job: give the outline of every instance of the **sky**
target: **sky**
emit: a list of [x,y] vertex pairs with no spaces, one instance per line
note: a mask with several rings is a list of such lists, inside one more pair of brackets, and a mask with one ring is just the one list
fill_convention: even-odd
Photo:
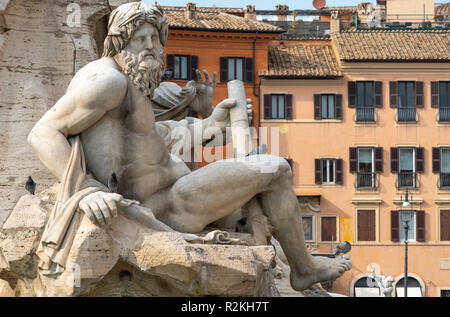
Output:
[[[270,10],[275,8],[275,5],[280,4],[288,5],[290,9],[315,9],[312,5],[312,0],[236,0],[157,0],[158,3],[163,6],[185,6],[187,2],[192,2],[196,3],[198,7],[209,7],[215,4],[218,7],[226,7],[245,8],[247,5],[254,4],[257,10]],[[369,0],[326,0],[326,6],[349,6],[356,5],[362,2],[370,2]],[[155,0],[141,0],[144,2],[150,4],[154,4]],[[444,3],[450,0],[435,0],[435,3]],[[376,2],[375,0],[371,2]]]

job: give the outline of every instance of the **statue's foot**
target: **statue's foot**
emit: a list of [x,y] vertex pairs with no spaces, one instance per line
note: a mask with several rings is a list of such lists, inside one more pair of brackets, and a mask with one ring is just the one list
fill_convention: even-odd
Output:
[[342,275],[345,271],[350,270],[351,266],[352,266],[351,261],[347,258],[342,257],[336,258],[331,258],[315,256],[316,257],[312,257],[312,267],[304,268],[301,273],[291,270],[290,278],[290,282],[293,289],[299,291],[306,289],[319,282],[328,281],[332,281],[336,279]]

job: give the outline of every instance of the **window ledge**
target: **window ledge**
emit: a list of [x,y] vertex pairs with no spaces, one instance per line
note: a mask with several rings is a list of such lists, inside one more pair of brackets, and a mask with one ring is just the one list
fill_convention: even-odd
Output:
[[[412,188],[408,187],[408,193],[411,194],[420,194],[421,192],[420,188]],[[406,190],[406,188],[396,188],[395,194],[398,195],[404,195]]]
[[344,185],[340,184],[317,184],[317,186],[322,187],[341,187]]
[[354,126],[372,126],[377,125],[377,121],[354,121]]
[[380,204],[384,201],[379,197],[370,197],[366,198],[360,197],[353,197],[352,200],[352,204],[356,205],[363,204]]
[[375,188],[377,189],[357,189],[355,190],[355,194],[369,194],[367,195],[375,194],[379,194],[380,192],[379,188]]
[[450,121],[437,121],[437,126],[450,127]]
[[409,121],[402,122],[396,121],[395,127],[396,126],[415,126],[419,125],[419,121],[407,122]]
[[263,119],[262,118],[261,123],[341,123],[344,121],[340,119],[324,119],[320,120],[308,119],[298,120],[300,119]]

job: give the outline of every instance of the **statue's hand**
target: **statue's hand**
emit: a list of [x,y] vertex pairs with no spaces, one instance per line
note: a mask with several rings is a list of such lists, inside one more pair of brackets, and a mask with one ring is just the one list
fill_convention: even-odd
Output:
[[[213,120],[215,126],[223,129],[226,127],[230,126],[230,117],[229,115],[230,109],[236,106],[236,99],[225,99],[216,106],[210,118]],[[247,104],[248,122],[250,126],[253,118],[253,107],[251,103],[253,101],[249,98],[247,100]]]
[[123,199],[121,195],[114,193],[109,193],[98,191],[90,194],[81,199],[79,203],[79,207],[93,223],[102,226],[111,224],[112,218],[118,216],[118,211],[117,207]]
[[208,117],[213,110],[212,103],[214,90],[216,86],[217,82],[217,75],[215,71],[213,74],[213,78],[212,83],[210,79],[209,73],[205,70],[203,72],[205,78],[204,80],[201,72],[198,69],[196,70],[197,80],[195,83],[196,92],[196,96],[194,100],[191,105],[194,110],[204,117]]

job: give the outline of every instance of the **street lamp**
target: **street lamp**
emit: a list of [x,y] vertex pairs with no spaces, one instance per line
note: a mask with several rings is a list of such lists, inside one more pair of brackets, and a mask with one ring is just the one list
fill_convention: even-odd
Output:
[[[407,297],[407,291],[408,271],[408,232],[410,228],[409,225],[409,221],[405,219],[404,223],[405,237],[404,241],[405,245],[405,264],[404,285],[404,297]],[[402,206],[407,208],[411,207],[411,204],[408,198],[408,188],[406,188],[405,195],[405,201],[403,201]]]
[[404,227],[405,231],[405,265],[404,284],[404,297],[407,297],[407,290],[408,272],[408,240],[407,242],[408,236],[409,226],[409,222],[410,221],[406,220],[403,222],[405,223]]

